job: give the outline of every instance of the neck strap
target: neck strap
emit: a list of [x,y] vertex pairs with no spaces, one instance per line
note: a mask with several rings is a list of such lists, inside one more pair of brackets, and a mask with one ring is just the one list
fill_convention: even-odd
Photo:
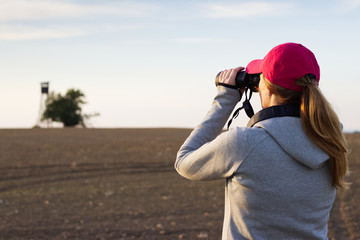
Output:
[[270,107],[263,109],[255,114],[250,120],[247,125],[247,127],[252,127],[257,123],[259,122],[270,118],[279,117],[289,116],[294,117],[300,117],[300,106],[298,105],[293,105],[289,104],[287,105],[278,105]]

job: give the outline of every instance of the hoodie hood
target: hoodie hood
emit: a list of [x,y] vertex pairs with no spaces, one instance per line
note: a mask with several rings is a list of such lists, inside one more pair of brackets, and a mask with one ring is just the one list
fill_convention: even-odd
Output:
[[313,169],[316,169],[323,165],[329,158],[328,154],[326,153],[320,148],[313,143],[307,136],[302,128],[301,119],[297,117],[278,117],[264,120],[259,122],[253,126],[262,128],[268,132],[276,141],[280,145],[283,150],[293,158],[305,165]]

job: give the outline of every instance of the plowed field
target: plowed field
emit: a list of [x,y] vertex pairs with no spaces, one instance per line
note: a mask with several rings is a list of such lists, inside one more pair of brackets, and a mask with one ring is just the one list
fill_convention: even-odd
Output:
[[[173,168],[176,152],[191,130],[186,129],[34,129],[12,130],[0,130],[0,239],[216,239],[220,239],[222,226],[224,197],[224,181],[202,182],[193,182],[180,177]],[[360,134],[348,134],[347,138],[352,149],[350,157],[351,180],[352,185],[349,191],[338,191],[336,200],[329,224],[329,239],[360,239]]]

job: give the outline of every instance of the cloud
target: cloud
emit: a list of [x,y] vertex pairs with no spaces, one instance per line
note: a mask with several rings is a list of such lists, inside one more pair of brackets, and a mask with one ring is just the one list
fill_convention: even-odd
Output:
[[338,0],[334,5],[329,13],[335,16],[339,16],[344,15],[353,14],[353,13],[357,15],[357,11],[360,6],[360,0]]
[[79,4],[68,1],[42,0],[36,0],[32,1],[26,0],[0,0],[0,21],[29,20],[55,19],[64,18],[77,18],[101,15],[114,15],[124,17],[136,17],[147,16],[155,12],[159,9],[159,6],[151,4],[127,2],[118,3],[114,2],[111,4],[97,4],[99,5],[91,4]]
[[244,3],[227,4],[215,3],[211,3],[203,5],[203,9],[204,8],[208,17],[217,18],[245,18],[259,16],[275,16],[290,12],[294,8],[291,4],[283,2],[246,2]]
[[160,6],[152,4],[138,3],[130,1],[126,1],[96,4],[82,4],[69,1],[51,0],[0,0],[0,40],[28,40],[69,38],[100,33],[113,32],[126,29],[142,29],[146,24],[136,23],[127,25],[123,21],[119,21],[118,17],[122,18],[138,18],[151,16],[159,10]]
[[187,43],[191,44],[193,43],[197,44],[206,43],[225,43],[230,41],[229,39],[223,38],[200,38],[192,37],[194,38],[188,37],[190,38],[182,38],[172,39],[176,42],[183,43]]
[[360,0],[342,0],[343,3],[349,7],[356,8],[356,7],[360,7]]
[[73,29],[57,27],[47,28],[42,28],[24,25],[8,26],[0,26],[0,40],[29,40],[49,38],[65,38],[79,36],[84,35],[88,32],[84,29]]
[[126,30],[141,29],[145,27],[145,25],[105,25],[107,24],[90,26],[88,25],[74,25],[70,26],[62,25],[40,26],[34,26],[23,24],[0,24],[0,40],[10,41],[17,40],[29,40],[52,39],[62,39],[74,37],[84,36],[93,34],[113,32],[126,29]]

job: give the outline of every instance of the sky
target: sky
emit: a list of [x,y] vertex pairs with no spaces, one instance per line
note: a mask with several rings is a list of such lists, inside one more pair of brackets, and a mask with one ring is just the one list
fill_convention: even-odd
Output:
[[[185,0],[173,1],[150,0],[144,1],[84,0],[0,0],[0,128],[32,128],[38,119],[41,98],[40,83],[50,81],[49,90],[63,94],[70,88],[80,89],[86,96],[86,103],[83,107],[83,113],[100,113],[87,123],[89,127],[104,128],[143,127],[170,127],[193,128],[201,121],[208,110],[216,93],[214,78],[219,71],[248,64],[251,60],[261,58],[276,45],[287,42],[301,43],[313,51],[319,63],[321,71],[320,88],[338,114],[345,131],[359,131],[360,78],[358,74],[360,50],[360,0],[332,0],[226,1]],[[248,118],[242,111],[233,125],[238,126],[246,125]],[[255,111],[261,110],[258,94],[253,94],[251,101]]]

